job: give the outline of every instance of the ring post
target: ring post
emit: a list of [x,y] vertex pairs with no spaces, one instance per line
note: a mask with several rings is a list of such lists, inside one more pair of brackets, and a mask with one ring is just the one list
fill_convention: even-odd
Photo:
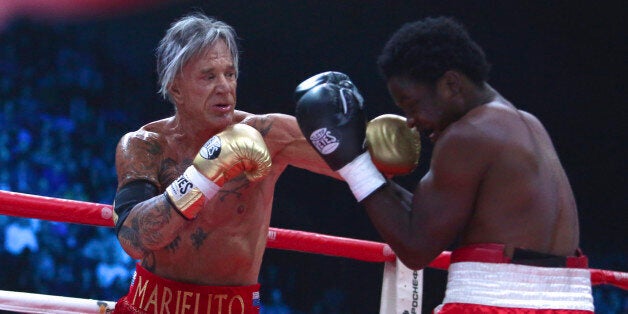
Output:
[[412,270],[406,267],[398,258],[393,261],[385,261],[381,295],[380,314],[412,314],[421,313],[423,282],[423,270]]

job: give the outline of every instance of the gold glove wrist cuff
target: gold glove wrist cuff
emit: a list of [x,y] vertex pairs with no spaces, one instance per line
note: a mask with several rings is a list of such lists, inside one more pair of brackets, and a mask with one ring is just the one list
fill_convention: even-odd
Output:
[[205,198],[202,192],[182,175],[166,188],[165,194],[167,199],[174,208],[186,219],[190,220],[195,218],[202,207]]

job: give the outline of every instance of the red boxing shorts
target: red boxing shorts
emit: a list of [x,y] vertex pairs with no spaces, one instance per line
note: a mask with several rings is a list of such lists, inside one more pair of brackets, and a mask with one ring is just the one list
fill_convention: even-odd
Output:
[[544,254],[516,248],[512,258],[504,256],[504,246],[500,244],[474,244],[452,251],[444,302],[433,310],[434,314],[461,313],[571,313],[593,314],[594,310],[590,273],[587,267],[587,258],[579,252],[574,257],[564,257]]
[[248,286],[203,286],[178,282],[157,276],[137,264],[134,278],[127,295],[123,297],[117,302],[113,313],[117,314],[136,313],[159,313],[182,314],[188,313],[207,314],[258,314],[260,310],[259,284]]

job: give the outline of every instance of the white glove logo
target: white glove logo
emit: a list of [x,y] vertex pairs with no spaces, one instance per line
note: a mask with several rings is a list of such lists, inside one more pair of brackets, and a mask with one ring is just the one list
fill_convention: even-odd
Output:
[[335,151],[340,144],[335,136],[331,135],[331,131],[327,130],[327,128],[322,128],[314,131],[310,136],[310,140],[313,146],[323,155],[327,155]]
[[219,137],[218,136],[214,136],[211,138],[204,144],[199,153],[201,157],[205,159],[210,160],[218,157],[220,153],[221,149],[221,141]]

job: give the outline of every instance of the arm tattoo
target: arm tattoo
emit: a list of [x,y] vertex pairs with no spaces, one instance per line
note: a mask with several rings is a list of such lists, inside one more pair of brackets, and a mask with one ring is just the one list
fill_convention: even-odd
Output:
[[148,251],[142,246],[139,237],[139,233],[136,229],[123,225],[120,230],[118,236],[119,240],[123,246],[127,247],[131,247],[135,250],[144,253]]
[[268,134],[271,129],[273,124],[273,120],[272,120],[267,116],[260,116],[260,118],[258,119],[253,119],[252,123],[251,127],[252,126],[259,131],[262,136],[264,137]]
[[179,245],[179,244],[181,240],[180,236],[177,236],[166,248],[173,253],[178,249]]
[[154,272],[156,268],[156,260],[154,254],[154,252],[147,252],[147,253],[142,260],[142,267],[143,267],[149,271]]
[[144,235],[143,241],[148,244],[158,244],[161,240],[162,235],[161,230],[170,220],[172,214],[170,205],[166,202],[154,202],[152,208],[148,209],[140,209],[141,215],[138,215],[138,227],[142,230],[141,234]]
[[[172,214],[170,206],[166,202],[156,201],[152,201],[147,204],[139,204],[131,215],[122,227],[118,235],[120,242],[137,253],[142,255],[143,265],[154,267],[155,263],[154,254],[150,247],[159,247],[164,240],[161,230],[171,219]],[[180,240],[177,236],[166,248],[174,252],[178,246]]]
[[130,172],[133,173],[145,174],[145,173],[153,171],[156,169],[157,165],[156,161],[160,160],[159,156],[163,153],[163,149],[159,143],[155,141],[142,141],[140,150],[145,152],[145,154],[138,154],[133,158],[128,159],[126,163],[131,170]]
[[163,151],[163,150],[161,146],[158,142],[154,141],[148,141],[150,142],[146,142],[146,145],[145,150],[150,154],[154,156],[161,155]]

